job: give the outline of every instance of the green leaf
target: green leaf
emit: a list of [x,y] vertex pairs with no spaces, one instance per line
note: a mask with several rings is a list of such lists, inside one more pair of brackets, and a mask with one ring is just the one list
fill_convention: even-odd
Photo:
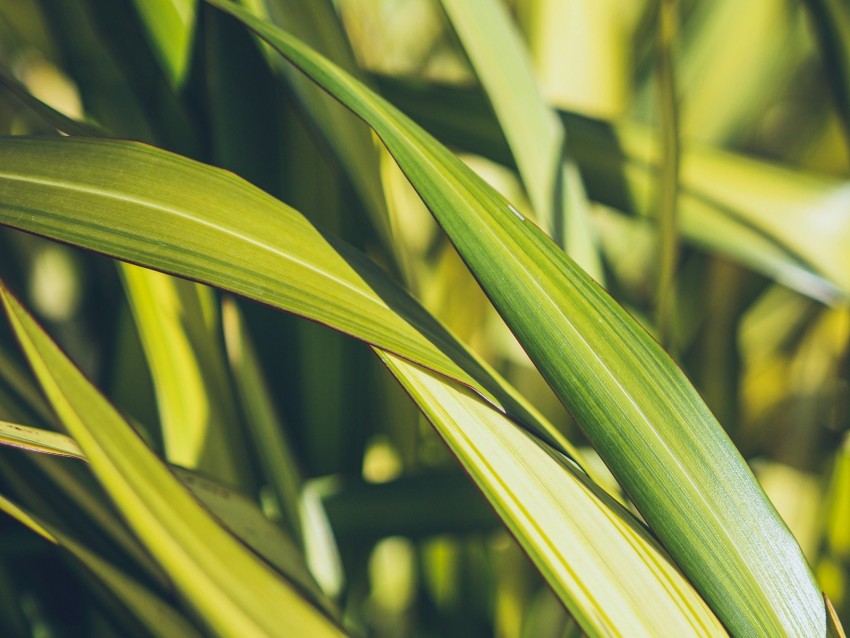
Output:
[[7,314],[30,362],[57,415],[90,461],[93,472],[150,553],[166,570],[181,594],[203,617],[214,632],[225,636],[280,635],[340,636],[342,631],[214,521],[113,408],[81,374],[3,286],[0,291]]
[[489,98],[512,151],[539,223],[582,267],[598,281],[604,281],[602,266],[589,228],[589,207],[581,177],[568,147],[564,128],[554,112],[543,100],[535,81],[528,54],[505,6],[497,0],[442,0],[442,4],[463,44],[477,75]]
[[727,634],[714,614],[646,531],[632,516],[563,457],[540,444],[461,386],[393,356],[378,353],[426,415],[552,587],[588,636],[721,636]]
[[220,338],[215,295],[209,288],[128,264],[121,264],[120,270],[135,321],[151,371],[161,418],[165,455],[169,462],[214,476],[226,483],[250,490],[254,481],[248,462],[248,454],[241,437]]
[[826,631],[825,605],[795,540],[774,510],[735,447],[680,370],[661,348],[600,288],[541,232],[454,156],[394,108],[288,34],[254,18],[230,3],[214,0],[210,3],[236,16],[373,127],[452,240],[480,283],[557,394],[576,416],[596,448],[663,543],[733,634],[821,636]]
[[184,83],[190,64],[197,7],[197,0],[133,0],[154,50],[172,86],[179,87]]
[[[107,140],[3,138],[0,170],[3,183],[3,223],[127,260],[239,292],[258,301],[286,309],[405,356],[470,385],[479,385],[454,362],[469,358],[414,301],[363,256],[325,236],[297,212],[231,174],[140,144]],[[44,160],[64,156],[61,171],[57,172]],[[45,215],[26,214],[37,208],[44,210]],[[77,217],[76,227],[66,223]]]
[[226,289],[308,318],[409,359],[470,386],[574,459],[579,456],[565,438],[494,372],[461,345],[415,301],[362,254],[315,228],[299,213],[232,174],[145,145],[123,141],[74,138],[30,139],[0,137],[0,223]]
[[0,443],[13,447],[18,447],[30,451],[80,459],[84,458],[83,453],[73,439],[63,434],[0,420]]

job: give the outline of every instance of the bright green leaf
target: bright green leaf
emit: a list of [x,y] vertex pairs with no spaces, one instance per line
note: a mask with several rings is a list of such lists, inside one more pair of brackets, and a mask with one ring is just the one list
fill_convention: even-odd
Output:
[[5,288],[0,288],[5,308],[30,362],[58,416],[89,460],[94,473],[151,554],[168,572],[181,594],[201,614],[212,630],[222,636],[270,635],[340,636],[342,631],[215,522],[146,446],[132,429],[64,355]]
[[775,511],[741,457],[682,372],[638,324],[542,233],[454,156],[393,107],[288,34],[255,18],[229,3],[215,0],[211,3],[231,13],[263,37],[303,71],[373,127],[456,246],[496,306],[563,402],[570,408],[601,455],[670,552],[734,634],[821,636],[827,628],[825,606],[797,543]]
[[[2,138],[0,142],[0,223],[60,240],[121,259],[217,286],[301,315],[409,359],[470,386],[504,408],[559,449],[578,459],[573,447],[518,394],[459,343],[418,304],[362,254],[315,228],[301,214],[231,174],[145,145],[117,140]],[[61,162],[45,161],[64,156]]]
[[197,7],[197,0],[133,0],[154,49],[172,86],[177,87],[182,85],[188,72],[190,65]]
[[581,177],[567,145],[566,135],[561,122],[542,98],[536,84],[527,51],[503,4],[497,0],[442,0],[442,4],[459,36],[495,111],[512,151],[539,223],[590,274],[598,281],[603,281],[603,272],[589,226],[589,207]]
[[462,387],[391,355],[379,355],[424,412],[566,606],[588,636],[725,636],[725,630],[704,602],[640,524],[565,459],[540,444]]

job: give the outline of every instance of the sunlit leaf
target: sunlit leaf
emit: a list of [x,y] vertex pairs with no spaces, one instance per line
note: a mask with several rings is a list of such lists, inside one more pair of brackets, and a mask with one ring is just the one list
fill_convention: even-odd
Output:
[[176,87],[182,85],[189,70],[195,26],[195,19],[197,8],[197,0],[133,0],[155,51],[171,84]]
[[726,636],[721,624],[684,577],[636,520],[566,460],[547,449],[460,386],[393,356],[381,354],[384,361],[421,408],[574,617],[588,636]]
[[10,294],[3,287],[0,291],[9,318],[35,372],[57,414],[88,458],[94,473],[146,547],[167,571],[186,600],[201,614],[210,628],[221,635],[242,636],[263,632],[268,635],[289,635],[334,636],[343,635],[341,630],[216,523],[185,489],[114,409],[82,375]]
[[442,4],[459,36],[494,109],[510,145],[539,223],[590,274],[598,281],[603,281],[603,272],[589,226],[589,207],[581,177],[570,150],[562,124],[553,111],[543,100],[537,87],[529,59],[518,32],[501,2],[489,0],[442,0]]
[[309,76],[373,126],[552,387],[579,420],[598,451],[667,548],[732,632],[750,635],[775,634],[822,635],[826,625],[824,602],[795,540],[776,513],[732,443],[678,367],[636,323],[541,232],[448,151],[390,105],[285,32],[258,20],[231,4],[216,0],[210,2],[238,17]]
[[[0,223],[216,286],[313,319],[461,381],[504,408],[559,449],[578,457],[571,445],[517,393],[460,344],[416,302],[362,254],[315,228],[301,214],[231,174],[148,146],[130,142],[76,138],[54,139],[2,138],[0,144]],[[47,161],[64,155],[66,162]]]

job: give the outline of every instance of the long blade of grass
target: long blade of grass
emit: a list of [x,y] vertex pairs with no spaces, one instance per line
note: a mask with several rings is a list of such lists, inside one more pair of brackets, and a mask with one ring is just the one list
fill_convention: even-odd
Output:
[[88,459],[94,473],[151,554],[165,567],[181,594],[207,621],[210,629],[221,635],[234,636],[256,635],[283,636],[293,635],[340,636],[344,633],[323,614],[310,604],[289,584],[248,551],[210,517],[114,409],[82,375],[2,285],[0,292],[6,312],[30,362],[55,411]]
[[675,559],[731,631],[743,635],[824,635],[826,624],[824,602],[796,542],[764,494],[743,459],[682,372],[641,327],[540,231],[453,155],[393,107],[288,34],[255,18],[230,3],[211,0],[213,4],[239,18],[315,81],[371,125],[393,155],[554,390],[575,415],[596,448]]
[[501,407],[563,452],[579,458],[570,443],[496,374],[461,345],[417,303],[362,254],[317,230],[299,213],[233,175],[145,145],[113,140],[2,138],[0,142],[0,223],[232,291],[308,318],[409,359],[468,385]]
[[[2,157],[10,161],[0,166],[3,184],[3,223],[137,263],[233,290],[267,304],[281,307],[405,356],[470,385],[479,385],[454,362],[465,358],[431,318],[363,256],[327,237],[295,211],[233,175],[141,144],[102,140],[4,138]],[[63,158],[60,171],[38,170],[48,157]],[[37,207],[52,212],[34,218],[24,212]],[[76,230],[62,220],[79,217]]]
[[460,386],[390,354],[377,353],[424,412],[571,613],[588,636],[720,636],[727,635],[720,622],[642,526],[565,459],[548,450]]
[[510,146],[539,223],[582,267],[598,281],[604,280],[599,256],[590,232],[588,203],[580,174],[569,150],[563,125],[552,110],[543,100],[535,81],[528,54],[506,8],[501,2],[490,0],[442,0],[442,4],[463,44],[478,77],[492,105]]
[[0,86],[18,102],[41,118],[50,125],[55,127],[62,132],[70,135],[99,136],[105,133],[101,128],[93,124],[74,120],[56,111],[47,105],[34,98],[23,85],[10,75],[4,69],[0,68]]
[[73,458],[83,459],[84,455],[73,439],[64,434],[0,420],[0,444],[23,449],[34,452],[42,453]]

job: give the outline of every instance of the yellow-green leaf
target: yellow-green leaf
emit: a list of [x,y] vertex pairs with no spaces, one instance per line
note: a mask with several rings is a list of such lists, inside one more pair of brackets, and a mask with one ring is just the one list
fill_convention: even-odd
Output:
[[600,454],[674,558],[733,634],[821,636],[826,629],[826,615],[823,600],[797,543],[764,494],[743,459],[679,368],[634,320],[541,232],[441,145],[392,106],[287,33],[253,17],[229,2],[210,0],[212,4],[236,16],[314,80],[372,126],[456,246],[490,298],[562,401],[569,407]]
[[642,525],[567,460],[535,440],[461,386],[392,355],[378,354],[427,416],[562,601],[588,636],[680,636],[726,636],[723,626]]
[[3,286],[0,295],[15,332],[42,386],[59,418],[90,461],[93,472],[150,553],[167,571],[180,593],[203,617],[212,631],[223,636],[270,635],[341,636],[343,631],[307,601],[286,581],[277,575],[213,520],[114,409],[82,375]]

